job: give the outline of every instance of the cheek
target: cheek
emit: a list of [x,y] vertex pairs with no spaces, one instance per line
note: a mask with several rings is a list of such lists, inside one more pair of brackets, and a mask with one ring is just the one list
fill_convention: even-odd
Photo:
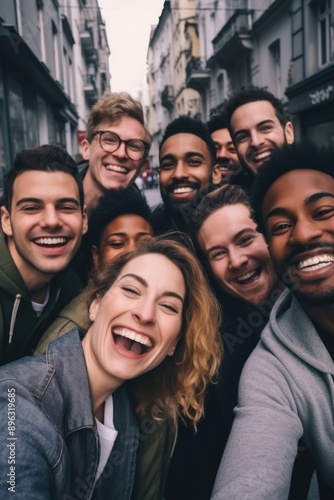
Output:
[[217,262],[211,262],[210,265],[211,270],[216,279],[218,279],[224,286],[225,278],[226,280],[225,274],[226,276],[227,263],[223,261],[219,261]]

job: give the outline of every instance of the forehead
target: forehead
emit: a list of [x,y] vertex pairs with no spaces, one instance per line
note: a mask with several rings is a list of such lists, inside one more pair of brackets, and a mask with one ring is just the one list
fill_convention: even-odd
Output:
[[204,222],[199,231],[199,238],[204,247],[209,247],[213,244],[220,244],[224,245],[230,243],[236,235],[245,229],[256,229],[256,226],[254,222],[250,217],[250,212],[248,207],[238,202],[237,204],[229,205],[220,208],[210,215]]
[[118,134],[123,138],[127,139],[134,138],[139,138],[143,140],[146,134],[144,127],[138,120],[132,117],[128,116],[124,116],[119,118],[115,121],[105,120],[101,121],[95,128],[97,130],[106,130],[114,132]]
[[46,201],[55,198],[62,198],[71,197],[79,200],[79,189],[75,179],[68,173],[60,171],[49,172],[34,170],[21,172],[15,179],[13,186],[13,199],[17,200],[23,197],[26,198],[34,198]]
[[330,175],[316,170],[308,169],[293,170],[279,177],[269,188],[263,200],[262,207],[262,213],[264,217],[271,210],[277,207],[289,210],[295,210],[304,207],[309,197],[314,194],[319,193],[331,193],[334,197],[334,179]]
[[160,153],[160,158],[167,155],[170,155],[181,158],[185,156],[189,153],[199,153],[205,157],[210,157],[210,152],[206,142],[196,135],[188,133],[179,133],[170,137],[166,140],[162,146]]
[[233,141],[230,134],[227,128],[223,128],[221,129],[216,130],[210,134],[214,142],[222,144],[225,144]]
[[114,219],[106,225],[103,231],[104,235],[115,233],[125,233],[127,234],[139,232],[147,232],[152,233],[152,229],[149,223],[142,217],[138,215],[132,214],[125,214],[120,216],[119,216]]
[[233,113],[231,117],[231,124],[233,129],[240,128],[245,129],[255,125],[263,121],[268,120],[278,121],[273,105],[268,101],[262,100],[264,101],[255,101],[244,104],[238,107]]
[[183,275],[180,269],[168,258],[162,254],[152,253],[148,253],[134,258],[123,267],[120,273],[119,278],[120,278],[126,274],[135,274],[143,278],[149,285],[159,288],[163,291],[167,290],[176,292],[184,297],[185,293],[185,284]]

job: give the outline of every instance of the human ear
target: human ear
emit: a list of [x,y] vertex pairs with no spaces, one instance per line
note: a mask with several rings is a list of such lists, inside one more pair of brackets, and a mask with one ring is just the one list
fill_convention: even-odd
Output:
[[81,143],[81,154],[84,160],[89,160],[90,152],[90,144],[88,140],[86,139],[84,139]]
[[12,228],[10,219],[10,215],[8,211],[5,206],[2,206],[1,209],[1,226],[3,231],[6,236],[12,236]]
[[289,120],[285,126],[285,132],[286,140],[288,144],[292,144],[294,141],[294,129],[293,125],[291,121],[290,122]]
[[179,340],[181,336],[181,332],[173,342],[170,347],[170,349],[167,355],[169,356],[173,356]]
[[212,182],[215,186],[216,185],[220,184],[222,180],[222,176],[220,168],[218,164],[215,164],[213,168],[212,175]]
[[89,308],[89,319],[93,322],[96,318],[97,313],[99,308],[100,299],[99,298],[95,298],[97,299],[94,299]]

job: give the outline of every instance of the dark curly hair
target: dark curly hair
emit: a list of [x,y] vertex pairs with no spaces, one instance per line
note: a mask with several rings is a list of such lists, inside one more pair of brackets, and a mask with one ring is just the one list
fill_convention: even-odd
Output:
[[283,175],[293,170],[304,169],[316,170],[334,177],[334,147],[318,147],[311,141],[305,140],[299,143],[286,144],[281,148],[275,149],[269,159],[259,170],[254,182],[251,192],[251,203],[253,210],[252,216],[257,226],[258,231],[265,235],[265,227],[262,214],[262,208],[263,200],[269,189],[276,180]]

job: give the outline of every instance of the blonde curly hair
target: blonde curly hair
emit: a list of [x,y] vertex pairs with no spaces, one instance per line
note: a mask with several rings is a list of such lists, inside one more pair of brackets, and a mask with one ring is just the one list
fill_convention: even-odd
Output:
[[222,361],[223,349],[219,331],[221,320],[220,307],[209,287],[200,265],[193,253],[180,243],[164,236],[143,242],[138,249],[121,257],[104,268],[97,270],[93,277],[94,285],[88,303],[97,297],[102,297],[110,288],[125,265],[134,258],[149,253],[155,253],[162,254],[170,260],[179,268],[183,275],[185,283],[186,291],[180,336],[174,355],[166,357],[162,363],[154,369],[133,380],[129,384],[137,402],[137,412],[157,420],[170,420],[176,425],[178,417],[187,417],[196,428],[196,424],[204,414],[204,397],[207,386],[214,381]]

